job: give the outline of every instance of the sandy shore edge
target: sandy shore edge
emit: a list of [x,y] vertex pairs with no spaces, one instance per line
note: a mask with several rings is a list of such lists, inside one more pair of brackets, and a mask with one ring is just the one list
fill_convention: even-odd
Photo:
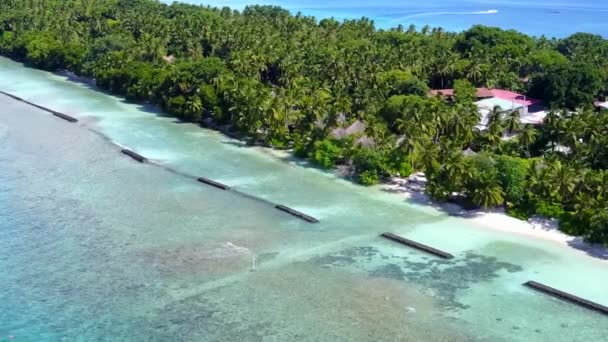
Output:
[[507,215],[503,209],[485,210],[475,210],[467,211],[457,204],[433,201],[424,193],[412,190],[404,186],[407,180],[395,178],[389,182],[382,185],[383,189],[403,197],[410,203],[434,207],[438,210],[454,217],[458,217],[480,229],[487,229],[552,242],[574,250],[579,253],[592,257],[608,265],[608,248],[600,245],[587,243],[581,238],[568,235],[558,229],[558,220],[535,217],[525,221]]
[[[425,193],[412,190],[405,186],[408,180],[400,178],[393,178],[388,182],[382,184],[382,188],[387,191],[403,197],[410,203],[432,207],[453,217],[459,217],[471,224],[482,229],[489,229],[515,235],[525,236],[546,241],[550,241],[575,250],[582,254],[592,257],[608,265],[608,248],[600,245],[595,245],[584,242],[581,238],[568,235],[559,230],[557,221],[540,218],[535,218],[525,221],[508,216],[503,210],[494,210],[488,211],[480,210],[468,211],[457,205],[452,203],[432,201]],[[286,159],[291,155],[289,151],[261,147],[262,151],[276,158]],[[10,99],[0,94],[0,102]],[[94,124],[96,120],[92,120],[88,123]]]

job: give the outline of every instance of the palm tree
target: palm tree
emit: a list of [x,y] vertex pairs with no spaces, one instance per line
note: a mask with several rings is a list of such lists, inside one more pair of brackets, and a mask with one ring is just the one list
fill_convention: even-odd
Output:
[[493,184],[480,184],[482,185],[474,189],[471,195],[471,198],[474,203],[484,208],[492,207],[504,204],[504,193],[500,186]]
[[562,202],[571,200],[571,196],[574,192],[578,178],[575,170],[565,165],[558,161],[550,166],[550,181],[554,184],[556,193],[560,198]]
[[418,159],[422,165],[425,169],[425,172],[430,173],[437,169],[439,166],[438,160],[440,151],[438,144],[434,143],[431,139],[427,137],[425,141],[420,148],[419,151]]
[[453,187],[458,187],[466,182],[472,175],[467,163],[462,152],[457,150],[456,151],[452,150],[453,151],[448,157],[443,166],[446,173],[448,179],[450,179]]
[[551,198],[552,194],[554,193],[553,184],[547,181],[550,177],[550,170],[548,166],[544,163],[537,160],[533,160],[530,169],[528,177],[528,181],[530,192],[540,197],[543,197],[547,199]]
[[412,170],[414,170],[417,156],[417,153],[419,149],[419,144],[414,140],[410,137],[406,135],[401,138],[399,142],[399,146],[398,148],[402,151],[408,156]]
[[536,140],[538,134],[536,130],[533,125],[529,124],[525,124],[524,128],[519,137],[519,142],[525,146],[527,151],[527,156],[529,157],[531,156],[530,149],[530,145],[534,144]]
[[505,123],[507,129],[509,133],[512,133],[520,128],[521,124],[520,119],[521,121],[521,115],[520,111],[516,109],[509,112],[506,118]]
[[502,123],[499,121],[494,121],[489,127],[486,133],[486,137],[490,145],[494,150],[498,150],[502,141],[504,128],[502,127]]
[[496,122],[500,122],[501,124],[503,117],[503,109],[499,106],[497,105],[492,108],[492,110],[488,113],[487,118],[487,126],[491,126],[492,124]]
[[450,78],[455,71],[455,64],[458,58],[454,54],[450,53],[444,60],[440,60],[439,63],[440,63],[437,67],[437,73],[440,77],[441,88],[445,88],[445,82],[446,78]]
[[548,130],[548,137],[552,147],[552,151],[554,151],[560,136],[561,136],[563,129],[563,119],[558,112],[554,111],[550,111],[547,115],[544,120],[546,125],[546,129]]
[[467,78],[472,81],[473,84],[477,84],[482,75],[481,65],[475,62],[472,62],[467,72]]
[[579,133],[582,133],[583,129],[580,126],[578,121],[571,117],[563,121],[563,129],[559,137],[560,142],[566,146],[568,146],[572,152],[575,152],[576,148],[580,144],[579,139]]

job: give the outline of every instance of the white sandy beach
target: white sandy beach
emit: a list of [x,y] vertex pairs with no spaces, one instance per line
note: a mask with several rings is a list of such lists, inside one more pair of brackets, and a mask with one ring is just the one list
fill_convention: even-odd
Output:
[[429,196],[423,193],[411,190],[405,186],[408,180],[399,178],[393,178],[390,182],[384,185],[384,187],[394,193],[398,193],[414,203],[424,205],[430,205],[452,216],[460,217],[467,222],[482,229],[489,229],[515,235],[526,236],[535,239],[553,242],[581,253],[590,256],[607,265],[608,265],[608,248],[598,245],[594,245],[584,242],[581,238],[568,235],[560,231],[556,220],[537,217],[532,218],[527,221],[521,220],[507,215],[503,209],[487,210],[476,210],[468,211],[456,204],[443,202],[432,201]]

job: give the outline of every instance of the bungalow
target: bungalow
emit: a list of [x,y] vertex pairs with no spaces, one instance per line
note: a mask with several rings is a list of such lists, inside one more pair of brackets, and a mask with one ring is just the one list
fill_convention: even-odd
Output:
[[[479,128],[484,129],[487,124],[488,118],[488,114],[497,106],[506,111],[520,110],[521,122],[524,124],[542,124],[546,115],[545,107],[541,100],[530,98],[524,95],[511,91],[499,89],[481,88],[477,88],[476,93],[477,101],[475,102],[479,109],[481,117]],[[431,91],[431,95],[437,96],[454,97],[454,89],[439,89]]]
[[[356,121],[346,128],[338,127],[331,130],[330,135],[333,139],[340,140],[349,136],[356,135],[356,134],[361,135],[356,141],[355,139],[355,145],[361,146],[365,148],[373,148],[375,144],[374,140],[364,135],[366,128],[366,124],[360,120],[356,120]],[[346,123],[346,119],[344,115],[338,116],[338,124],[343,125]]]
[[[506,90],[499,89],[483,88],[476,88],[476,97],[479,99],[498,98],[503,100],[515,102],[515,103],[528,106],[534,106],[532,105],[542,104],[542,100],[533,99],[521,94]],[[448,97],[454,97],[454,89],[438,89],[436,90],[431,90],[431,95],[436,96],[438,95]]]

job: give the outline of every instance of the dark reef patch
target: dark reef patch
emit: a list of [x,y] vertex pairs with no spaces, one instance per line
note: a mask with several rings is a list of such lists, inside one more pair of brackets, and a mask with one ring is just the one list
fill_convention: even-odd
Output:
[[[357,272],[365,272],[370,276],[407,281],[418,285],[438,300],[446,309],[464,309],[468,307],[457,301],[457,295],[459,291],[467,289],[475,284],[490,281],[498,277],[501,270],[512,273],[522,271],[522,267],[507,262],[503,262],[494,257],[482,255],[469,251],[453,259],[422,259],[418,258],[414,260],[408,257],[382,254],[376,247],[354,247],[338,252],[317,256],[310,260],[313,264],[326,268],[343,268]],[[370,268],[370,265],[380,265]]]

